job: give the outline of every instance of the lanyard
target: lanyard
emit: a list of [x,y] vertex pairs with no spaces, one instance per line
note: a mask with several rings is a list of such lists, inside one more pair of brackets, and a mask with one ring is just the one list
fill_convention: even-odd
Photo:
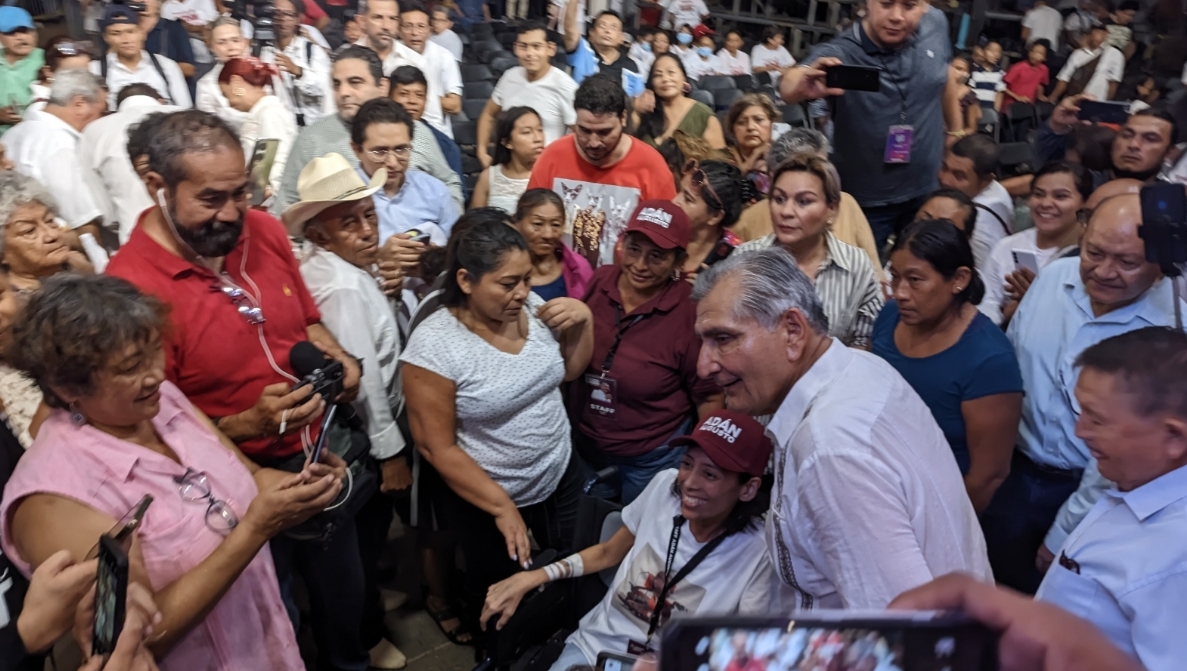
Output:
[[659,626],[661,617],[664,610],[667,597],[677,583],[684,578],[727,538],[728,534],[723,532],[703,546],[673,577],[672,570],[680,539],[682,526],[685,521],[682,515],[676,515],[673,519],[673,528],[668,549],[663,576],[664,583],[657,597],[656,603],[649,620],[647,639],[648,644]]
[[[878,57],[888,75],[888,78],[901,99],[900,123],[905,123],[907,119],[907,92],[895,77],[895,73],[890,67],[890,63],[886,58],[884,54],[879,47]],[[911,50],[911,66],[909,71],[900,71],[904,82],[909,81],[911,74],[917,70],[917,45],[911,40],[899,53],[898,62],[906,64],[906,50]]]
[[637,315],[624,326],[621,326],[622,322],[622,309],[620,305],[615,304],[616,318],[616,333],[613,342],[608,350],[602,366],[601,377],[606,378],[610,371],[614,359],[623,337],[626,331],[641,321],[650,313],[646,313]]

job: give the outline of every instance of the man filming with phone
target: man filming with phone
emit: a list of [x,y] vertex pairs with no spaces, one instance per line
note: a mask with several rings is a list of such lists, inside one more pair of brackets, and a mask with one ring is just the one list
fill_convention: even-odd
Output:
[[[1163,168],[1164,162],[1175,147],[1178,129],[1175,117],[1165,110],[1156,107],[1141,110],[1127,117],[1113,141],[1111,152],[1111,169],[1108,175],[1094,174],[1099,184],[1110,179],[1132,178],[1145,182],[1155,179]],[[1062,159],[1073,142],[1072,132],[1075,127],[1090,123],[1082,113],[1083,104],[1095,100],[1092,95],[1083,94],[1065,98],[1056,106],[1047,122],[1041,125],[1035,140],[1036,163],[1041,166],[1051,161]]]
[[[870,0],[866,17],[828,42],[817,44],[803,65],[787,69],[780,83],[782,98],[792,104],[828,97],[838,143],[832,157],[846,191],[852,194],[866,214],[880,250],[890,235],[909,223],[928,193],[933,192],[944,149],[945,118],[960,118],[958,89],[948,68],[951,52],[946,17],[924,0]],[[829,68],[858,66],[849,72],[833,73],[834,85],[826,83]],[[866,86],[871,71],[878,75],[878,87]]]
[[[327,330],[301,276],[284,228],[267,214],[247,207],[251,195],[244,154],[234,133],[218,117],[194,110],[173,113],[160,122],[149,150],[149,171],[145,178],[157,206],[144,212],[130,239],[108,271],[171,305],[171,331],[167,348],[166,376],[257,464],[286,470],[299,469],[318,433],[318,422],[328,403],[352,401],[359,391],[360,365]],[[335,518],[328,538],[311,538],[282,534],[271,540],[271,551],[290,617],[296,621],[297,611],[289,591],[294,571],[301,573],[317,617],[312,627],[321,660],[334,669],[366,669],[370,659],[360,640],[364,583],[353,517],[327,510]],[[301,385],[288,356],[294,345],[308,340],[328,357],[343,364],[342,395],[324,399],[308,385]],[[344,511],[360,506],[375,488],[347,482]]]

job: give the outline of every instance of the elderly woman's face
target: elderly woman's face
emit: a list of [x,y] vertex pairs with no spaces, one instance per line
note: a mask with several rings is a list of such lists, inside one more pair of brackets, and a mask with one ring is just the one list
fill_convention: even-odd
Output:
[[165,359],[162,343],[158,333],[150,341],[141,343],[130,343],[111,357],[105,366],[93,375],[93,390],[87,396],[75,398],[63,397],[67,401],[73,401],[89,423],[98,427],[128,427],[153,418],[159,412],[160,386],[165,379],[164,367]]
[[26,276],[45,277],[59,272],[67,260],[69,250],[64,239],[63,232],[54,219],[54,214],[49,208],[37,201],[31,201],[15,208],[4,227],[4,247],[3,262],[11,272]]

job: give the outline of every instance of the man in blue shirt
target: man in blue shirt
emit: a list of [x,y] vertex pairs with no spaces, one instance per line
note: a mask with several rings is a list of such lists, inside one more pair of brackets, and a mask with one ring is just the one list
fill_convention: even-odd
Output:
[[1095,624],[1111,642],[1137,660],[1149,671],[1181,670],[1187,657],[1187,639],[1180,630],[1187,619],[1187,490],[1187,335],[1173,329],[1149,327],[1118,335],[1091,346],[1078,356],[1075,364],[1081,367],[1074,394],[1081,412],[1075,431],[1094,456],[1102,476],[1116,484],[1107,490],[1058,550],[1059,561],[1050,567],[1035,598],[1056,605]]
[[[828,97],[837,141],[832,158],[847,192],[852,194],[867,216],[880,250],[890,235],[908,225],[925,197],[936,188],[936,177],[944,154],[945,118],[952,122],[960,118],[959,89],[948,67],[952,51],[948,35],[948,24],[943,12],[923,0],[883,0],[868,3],[867,15],[832,39],[814,46],[804,66],[789,68],[780,81],[781,95],[789,104]],[[880,89],[872,92],[826,88],[825,69],[842,64],[879,68]]]
[[[423,172],[408,169],[412,148],[412,138],[416,125],[413,119],[403,107],[388,98],[377,98],[364,103],[359,109],[351,125],[352,148],[359,161],[358,170],[366,182],[380,168],[387,168],[387,180],[383,189],[373,195],[379,220],[379,243],[386,248],[389,238],[398,237],[407,240],[414,229],[429,236],[428,243],[444,247],[452,227],[459,215],[448,189],[441,181]],[[404,266],[411,266],[424,248],[421,244],[414,253],[401,261]],[[395,244],[407,252],[407,244]]]
[[[583,37],[578,22],[578,10],[584,3],[570,2],[566,4],[564,20],[564,45],[574,81],[580,84],[586,77],[600,72],[621,83],[628,92],[643,86],[645,76],[640,76],[637,65],[623,45],[623,21],[620,15],[611,9],[600,12],[593,21],[589,38]],[[628,86],[628,78],[633,76],[638,82],[637,86]],[[624,70],[631,74],[624,75]]]
[[1078,374],[1074,361],[1081,352],[1106,338],[1149,326],[1167,326],[1175,323],[1171,282],[1163,277],[1157,265],[1145,261],[1145,246],[1138,234],[1141,218],[1140,200],[1135,193],[1109,197],[1095,209],[1082,239],[1079,258],[1060,259],[1045,267],[1028,290],[1006,332],[1018,355],[1025,391],[1019,437],[1010,473],[981,518],[995,578],[1001,583],[1031,594],[1037,589],[1045,567],[1107,483],[1084,472],[1095,464],[1087,446],[1075,433],[1081,410],[1073,394]]
[[145,0],[145,11],[140,13],[140,24],[146,35],[144,48],[147,52],[167,57],[176,62],[191,85],[191,96],[197,65],[188,34],[184,26],[178,21],[160,18],[160,0]]

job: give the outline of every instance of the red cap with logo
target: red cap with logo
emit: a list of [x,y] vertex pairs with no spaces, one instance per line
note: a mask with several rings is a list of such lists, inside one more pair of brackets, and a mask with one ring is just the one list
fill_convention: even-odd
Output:
[[667,200],[647,200],[640,203],[629,219],[625,232],[637,232],[645,236],[661,249],[684,249],[688,246],[691,234],[691,225],[687,216],[681,208]]
[[743,473],[760,478],[766,471],[773,448],[772,443],[765,433],[763,426],[748,414],[724,409],[713,412],[690,435],[676,438],[671,445],[699,446],[719,468],[727,471]]
[[691,29],[694,39],[698,39],[703,36],[712,36],[716,34],[713,30],[703,24],[701,24]]

